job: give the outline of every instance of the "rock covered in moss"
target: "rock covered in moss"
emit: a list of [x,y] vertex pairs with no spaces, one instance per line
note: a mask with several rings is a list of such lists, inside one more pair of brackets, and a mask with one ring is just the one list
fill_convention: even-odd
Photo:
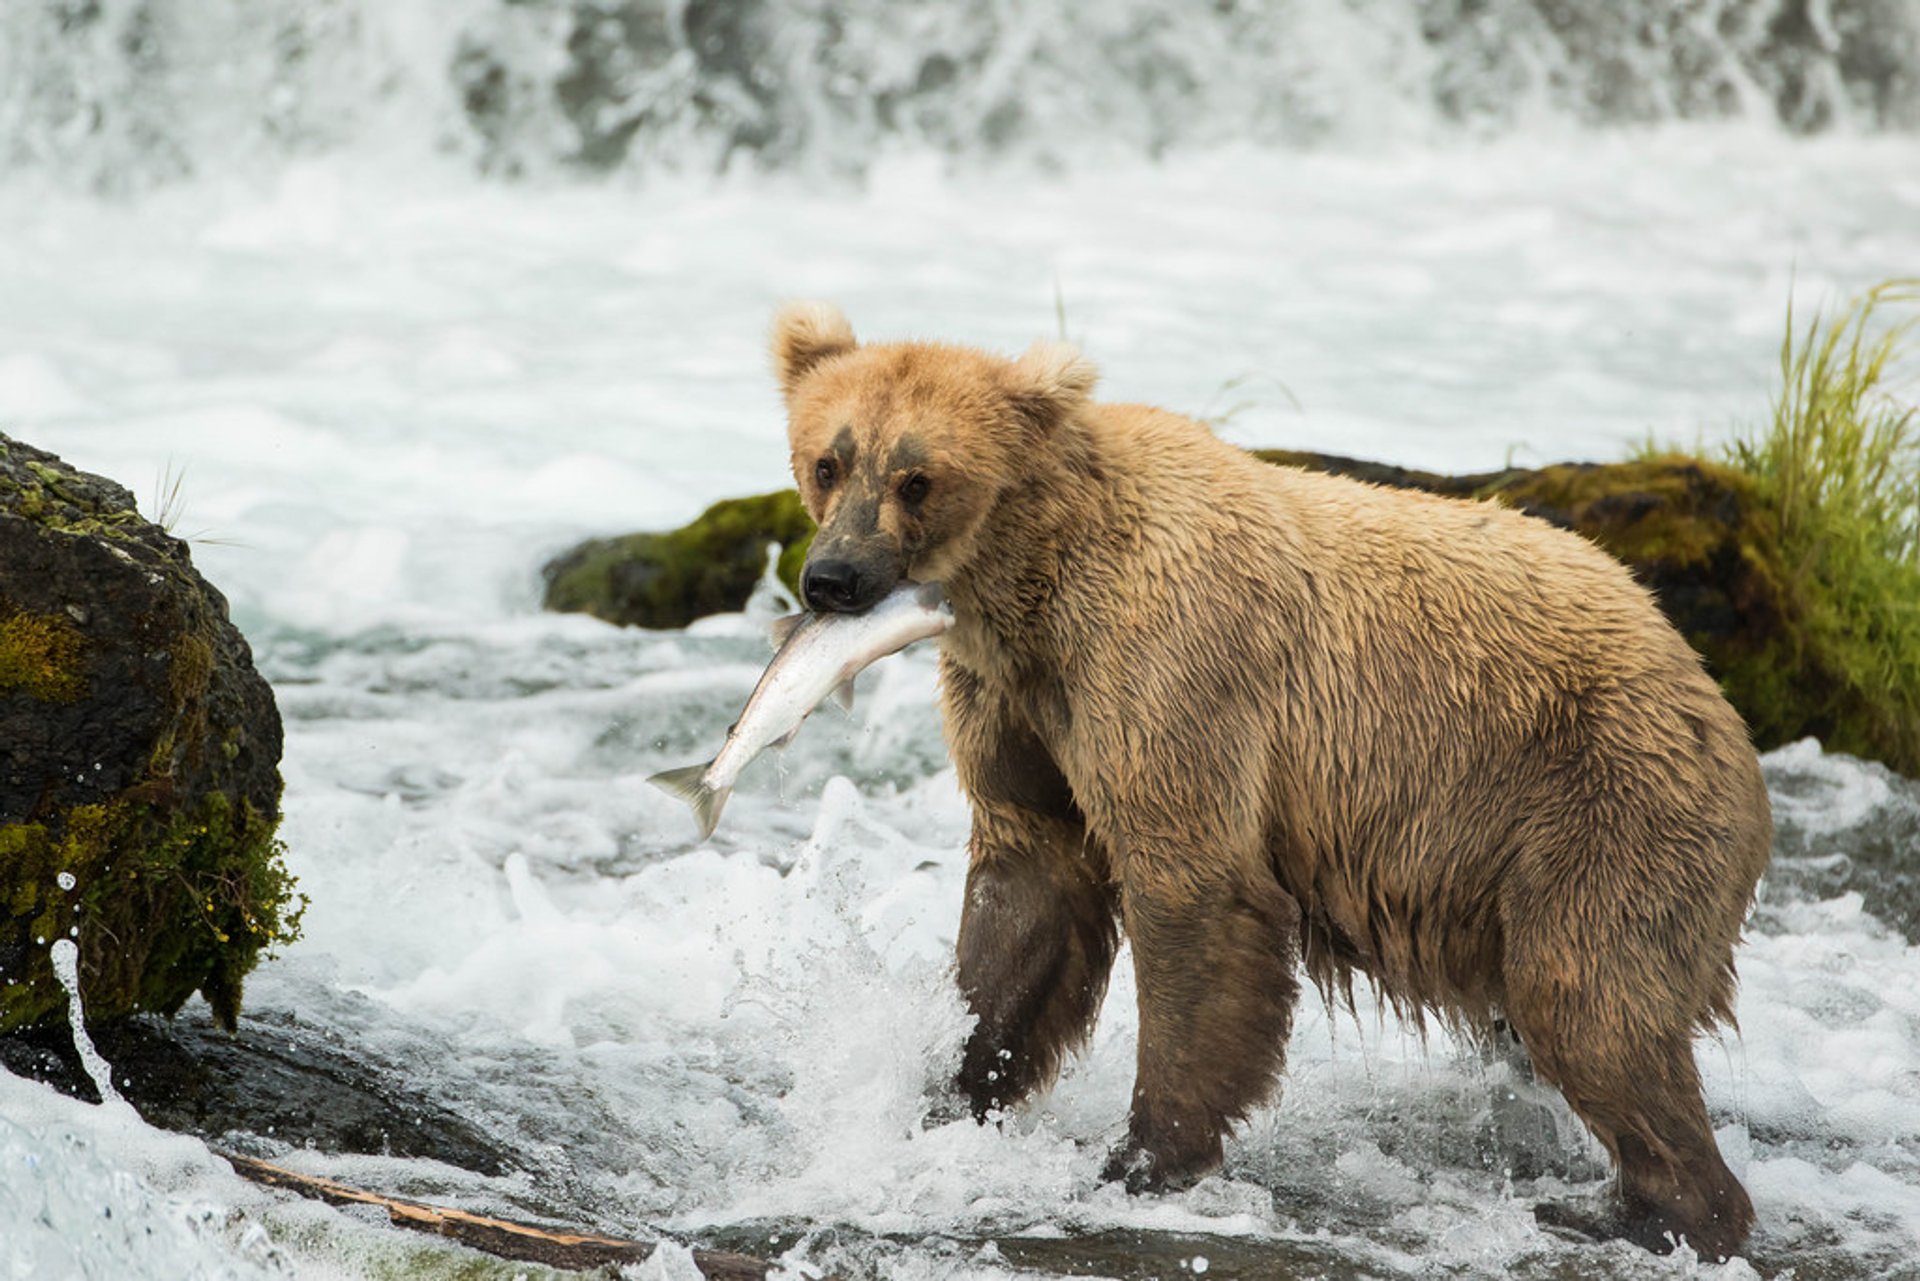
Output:
[[770,544],[781,547],[778,572],[789,588],[797,591],[797,577],[815,528],[793,490],[718,502],[686,526],[667,532],[632,534],[588,541],[560,555],[544,567],[545,608],[560,612],[584,612],[614,624],[655,628],[682,627],[702,615],[740,610],[765,572]]
[[225,599],[194,570],[186,544],[138,515],[131,493],[109,480],[77,471],[56,457],[0,434],[0,1030],[65,1016],[65,996],[49,967],[49,946],[60,937],[76,937],[89,1016],[104,1018],[144,1009],[170,1014],[200,990],[221,1022],[232,1025],[244,977],[265,949],[297,931],[297,900],[277,842],[281,724],[270,689],[253,668],[249,646],[229,621]]

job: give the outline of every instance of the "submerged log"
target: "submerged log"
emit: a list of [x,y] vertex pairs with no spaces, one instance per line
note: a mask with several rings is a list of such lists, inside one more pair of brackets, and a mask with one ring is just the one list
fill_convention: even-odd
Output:
[[[449,1239],[497,1257],[567,1270],[585,1270],[641,1263],[652,1255],[658,1244],[567,1229],[516,1222],[379,1194],[320,1176],[299,1173],[271,1163],[231,1153],[221,1153],[238,1174],[250,1180],[337,1205],[370,1205],[385,1210],[393,1224]],[[702,1275],[715,1281],[763,1281],[771,1268],[767,1262],[744,1255],[695,1248],[690,1252]]]

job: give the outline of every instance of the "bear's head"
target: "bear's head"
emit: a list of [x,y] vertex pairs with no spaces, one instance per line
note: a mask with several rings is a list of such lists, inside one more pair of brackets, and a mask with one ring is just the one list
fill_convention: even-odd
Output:
[[861,613],[903,581],[940,582],[965,569],[977,552],[982,528],[1003,497],[1035,476],[1035,463],[1090,394],[1097,372],[1070,344],[1042,341],[1013,361],[968,348],[930,343],[859,344],[843,314],[828,304],[794,303],[779,311],[771,336],[775,369],[789,409],[791,457],[800,495],[819,528],[802,573],[801,593],[809,609]]

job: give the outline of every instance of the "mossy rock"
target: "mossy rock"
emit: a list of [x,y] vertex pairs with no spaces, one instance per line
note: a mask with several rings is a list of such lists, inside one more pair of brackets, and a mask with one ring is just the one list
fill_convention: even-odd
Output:
[[78,939],[82,991],[90,1018],[107,1019],[137,1011],[173,1012],[199,990],[223,1024],[233,1024],[244,978],[265,949],[295,936],[299,906],[275,836],[279,816],[281,724],[269,687],[253,668],[249,647],[229,621],[226,600],[193,569],[187,545],[138,515],[131,493],[109,480],[77,471],[56,457],[0,434],[0,1031],[63,1018],[67,1000],[49,965],[49,946],[63,936]]
[[777,572],[790,589],[797,591],[798,573],[815,528],[793,490],[720,501],[682,529],[591,540],[564,553],[544,566],[545,608],[560,612],[585,612],[614,624],[658,628],[680,627],[704,615],[740,610],[765,572],[770,544],[782,548]]

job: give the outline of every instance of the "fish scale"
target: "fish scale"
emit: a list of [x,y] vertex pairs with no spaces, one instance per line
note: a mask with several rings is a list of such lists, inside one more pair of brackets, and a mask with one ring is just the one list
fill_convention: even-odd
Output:
[[702,842],[710,837],[735,783],[748,764],[769,747],[785,747],[814,708],[831,693],[850,709],[855,676],[874,662],[914,642],[944,633],[953,621],[952,609],[939,584],[905,584],[862,613],[804,613],[777,620],[771,633],[778,652],[763,673],[721,749],[709,762],[654,773],[648,781],[691,805]]

